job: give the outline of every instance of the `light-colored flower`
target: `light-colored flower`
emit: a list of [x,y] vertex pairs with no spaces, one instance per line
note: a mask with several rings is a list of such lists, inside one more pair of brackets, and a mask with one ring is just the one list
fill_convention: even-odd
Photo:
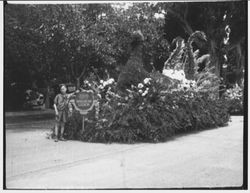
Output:
[[145,90],[143,94],[142,92],[142,95],[143,97],[147,95],[148,93],[147,89],[146,92]]
[[138,88],[143,88],[145,86],[141,83],[139,83],[138,86]]
[[114,79],[112,78],[108,79],[107,82],[108,84],[112,84],[114,81]]
[[133,92],[129,89],[125,89],[130,93]]
[[210,81],[208,80],[204,80],[206,81],[203,81],[202,85],[209,85],[210,83]]
[[101,94],[97,94],[98,97],[101,98],[102,98]]
[[141,89],[137,92],[142,93],[143,93],[143,91]]
[[104,118],[103,120],[102,118],[102,122],[107,122],[108,120]]
[[104,81],[102,80],[100,80],[100,82],[102,85]]
[[104,87],[101,85],[98,86],[99,89],[103,89]]
[[144,80],[144,84],[146,84],[150,83],[151,78],[145,78]]
[[108,82],[106,81],[104,81],[103,84],[104,87],[108,85]]
[[112,78],[111,78],[107,80],[102,82],[103,86],[105,87],[106,86],[114,83],[114,79]]

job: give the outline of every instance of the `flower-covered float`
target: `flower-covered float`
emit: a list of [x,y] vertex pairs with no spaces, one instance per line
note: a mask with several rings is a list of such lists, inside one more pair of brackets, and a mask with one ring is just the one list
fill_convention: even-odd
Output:
[[[81,134],[81,115],[75,110],[66,125],[66,138],[92,142],[102,142],[107,143],[116,142],[125,143],[148,142],[155,142],[166,141],[170,137],[180,133],[196,131],[223,126],[227,124],[230,118],[227,105],[224,98],[219,96],[218,91],[220,80],[213,72],[213,65],[208,65],[199,73],[197,69],[199,60],[195,60],[191,45],[194,38],[198,38],[206,40],[204,33],[200,32],[195,32],[189,39],[185,47],[185,62],[181,61],[179,55],[184,53],[177,53],[170,55],[170,59],[166,62],[162,73],[154,71],[150,73],[144,70],[141,55],[143,36],[140,32],[135,32],[133,38],[131,55],[126,65],[116,81],[112,77],[105,80],[98,80],[98,78],[89,80],[86,79],[82,86],[95,91],[99,103],[98,118],[94,116],[96,113],[94,108],[87,116],[85,130]],[[184,46],[177,41],[177,47],[173,52],[180,52],[179,45]],[[174,63],[174,67],[170,67]]]

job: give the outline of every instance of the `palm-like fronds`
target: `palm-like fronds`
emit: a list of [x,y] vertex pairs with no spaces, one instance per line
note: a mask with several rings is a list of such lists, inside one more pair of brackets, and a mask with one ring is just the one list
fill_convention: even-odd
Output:
[[182,58],[184,51],[185,44],[184,43],[184,39],[180,37],[175,38],[172,42],[172,44],[176,43],[176,47],[170,55],[166,62],[164,64],[164,69],[171,68],[177,68],[181,66],[182,64]]
[[190,42],[195,41],[193,42],[198,42],[207,41],[207,38],[204,32],[200,31],[195,31],[195,32],[191,34],[188,40]]
[[194,75],[196,71],[198,65],[197,64],[195,60],[194,54],[193,51],[192,43],[194,42],[199,43],[206,41],[207,41],[207,39],[205,33],[201,31],[195,31],[193,34],[192,33],[188,39],[186,49],[186,53],[185,53],[187,58],[186,63],[184,65],[184,71],[187,79],[191,80],[194,79]]

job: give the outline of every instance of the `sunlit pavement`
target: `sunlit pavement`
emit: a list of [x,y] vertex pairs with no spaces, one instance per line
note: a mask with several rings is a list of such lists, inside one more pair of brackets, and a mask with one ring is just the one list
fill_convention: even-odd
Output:
[[51,189],[56,188],[84,188],[157,188],[210,187],[241,186],[243,178],[243,117],[232,117],[232,121],[228,126],[180,136],[174,138],[165,143],[151,144],[107,144],[87,143],[76,141],[69,141],[56,143],[52,140],[46,138],[46,134],[52,126],[53,122],[52,119],[23,122],[7,122],[6,129],[6,182],[7,188],[47,188]]

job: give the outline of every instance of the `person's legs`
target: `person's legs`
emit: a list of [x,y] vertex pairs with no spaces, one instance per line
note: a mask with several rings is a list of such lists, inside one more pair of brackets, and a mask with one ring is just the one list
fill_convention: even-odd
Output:
[[62,114],[59,110],[58,114],[55,119],[55,142],[57,142],[59,138],[59,129],[61,121],[62,115]]
[[62,121],[61,126],[61,137],[63,137],[64,131],[64,127],[65,125]]
[[60,134],[61,132],[60,139],[61,140],[65,141],[64,137],[63,136],[64,132],[65,124],[67,120],[67,116],[66,112],[63,112],[62,117],[61,127],[61,131]]
[[56,121],[55,126],[55,142],[59,141],[58,140],[59,131],[58,133],[59,128],[59,125],[58,121]]
[[65,123],[62,122],[61,125],[61,134],[59,139],[63,141],[65,141],[67,140],[63,137],[64,131],[65,126],[64,128],[65,124]]

